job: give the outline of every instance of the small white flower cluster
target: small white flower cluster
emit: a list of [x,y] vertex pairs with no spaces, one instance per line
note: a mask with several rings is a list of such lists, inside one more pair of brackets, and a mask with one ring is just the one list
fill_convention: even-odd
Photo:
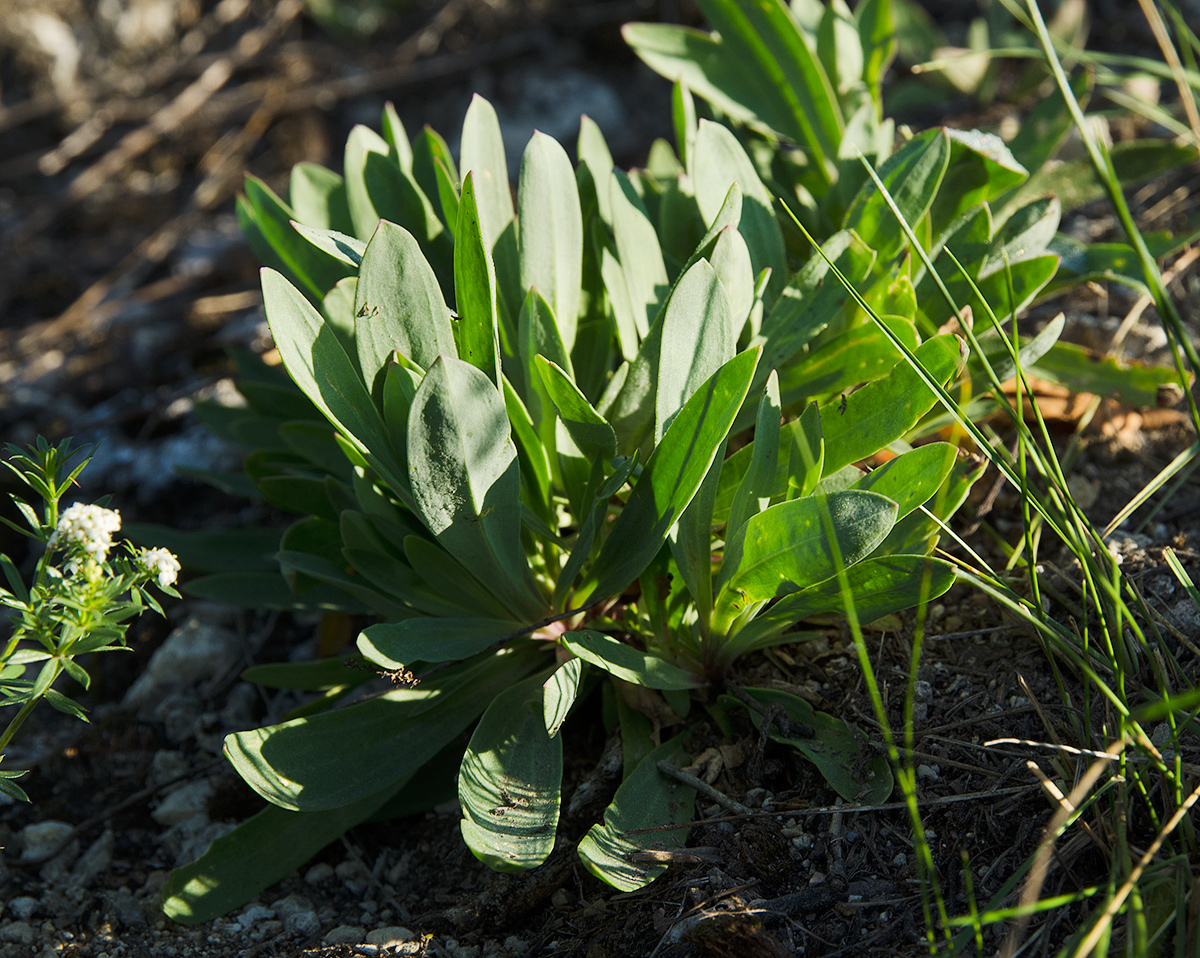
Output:
[[138,561],[141,566],[152,574],[156,575],[159,587],[164,589],[174,584],[181,566],[176,556],[164,548],[144,549],[138,556]]
[[98,506],[75,503],[61,513],[55,530],[48,542],[49,547],[68,547],[73,543],[79,543],[88,558],[101,563],[105,560],[112,545],[112,535],[120,529],[121,523],[119,512]]

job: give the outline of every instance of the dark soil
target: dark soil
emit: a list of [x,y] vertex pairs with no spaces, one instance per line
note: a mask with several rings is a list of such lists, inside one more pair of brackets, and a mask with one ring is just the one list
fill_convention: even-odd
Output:
[[[581,109],[601,122],[620,164],[640,163],[653,137],[668,134],[668,87],[640,67],[619,41],[618,26],[629,19],[694,18],[694,10],[671,0],[574,4],[537,0],[411,2],[372,39],[333,35],[287,4],[161,0],[163,21],[114,17],[142,6],[0,0],[0,232],[0,437],[26,443],[39,433],[105,443],[87,474],[86,496],[111,492],[126,518],[213,529],[273,520],[262,509],[178,476],[172,467],[236,468],[236,458],[209,437],[192,413],[197,399],[229,394],[228,346],[269,351],[253,259],[237,236],[231,199],[248,169],[280,189],[292,164],[307,159],[338,167],[340,146],[353,123],[376,124],[384,100],[394,99],[411,133],[427,121],[452,140],[472,90],[489,95],[516,129],[535,124],[570,143]],[[43,708],[20,735],[4,766],[33,768],[22,781],[34,802],[0,807],[0,958],[191,956],[512,955],[642,956],[925,955],[933,890],[919,878],[912,821],[898,791],[882,806],[843,804],[799,753],[770,742],[747,720],[727,742],[701,718],[690,733],[689,750],[715,789],[754,810],[748,817],[701,798],[687,854],[649,888],[620,895],[585,872],[573,850],[617,783],[602,774],[607,741],[599,724],[567,723],[565,803],[583,783],[600,783],[598,796],[564,820],[556,853],[531,875],[495,875],[465,851],[453,802],[423,816],[360,826],[243,910],[195,928],[171,923],[158,911],[159,890],[170,871],[262,804],[219,756],[223,733],[276,720],[297,700],[240,682],[242,666],[312,653],[322,624],[318,619],[234,612],[189,599],[130,630],[131,653],[92,661],[91,726]],[[1068,788],[1087,763],[1029,743],[1072,739],[1070,710],[1085,701],[1072,675],[1052,669],[1043,645],[982,596],[959,585],[931,607],[915,695],[912,762],[933,871],[950,916],[1013,891],[1007,884],[1036,848],[1055,805],[1028,763]],[[1136,412],[1108,404],[1084,437],[1075,481],[1100,525],[1194,437],[1173,411]],[[1162,619],[1190,676],[1200,664],[1200,624],[1160,557],[1168,544],[1200,580],[1200,491],[1186,484],[1137,536],[1118,536],[1126,568]],[[788,690],[857,725],[875,749],[885,748],[850,637],[834,625],[817,641],[782,647],[744,663],[736,682]],[[227,641],[228,658],[216,672],[174,689],[178,705],[122,703],[168,635],[191,622]],[[901,735],[914,632],[912,617],[891,617],[866,632],[892,729]],[[985,477],[960,519],[974,546],[1002,563],[994,539],[1014,540],[1020,523],[1014,494]],[[1104,346],[1134,301],[1098,286],[1045,308],[1069,310],[1074,338]],[[1062,894],[1105,879],[1108,864],[1086,835],[1071,832],[1060,845],[1043,894]],[[1176,225],[1195,213],[1195,169],[1138,194],[1149,225]],[[17,28],[34,9],[71,25],[79,58],[72,81],[60,50]],[[1080,924],[1082,909],[1066,908],[1038,917],[1025,932],[1045,954]],[[23,863],[31,824],[62,821],[66,849],[50,863]],[[230,75],[184,116],[178,95],[221,62]],[[1127,352],[1160,358],[1151,316],[1135,327]],[[1064,558],[1050,576],[1068,620],[1076,572]],[[1195,324],[1200,286],[1185,270],[1173,286]],[[1071,227],[1100,237],[1114,226],[1098,206]],[[164,803],[193,789],[197,814],[164,814]],[[1008,928],[984,929],[983,953],[994,953]],[[1079,415],[1068,403],[1057,420],[1065,442]],[[19,556],[21,544],[0,534],[0,550]],[[1149,824],[1133,822],[1133,840],[1147,843]],[[1118,42],[1137,42],[1135,20]]]

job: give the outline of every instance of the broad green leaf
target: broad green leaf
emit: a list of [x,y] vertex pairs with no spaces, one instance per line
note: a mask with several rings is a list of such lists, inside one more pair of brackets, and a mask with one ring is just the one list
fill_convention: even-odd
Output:
[[463,757],[458,780],[458,795],[463,813],[461,832],[472,853],[491,868],[500,871],[528,870],[544,862],[554,848],[559,813],[562,772],[562,738],[548,734],[543,715],[543,675],[539,674],[499,694],[483,714]]
[[510,422],[515,443],[517,447],[521,473],[524,478],[522,490],[543,512],[549,508],[550,498],[550,466],[546,448],[542,445],[529,412],[508,379],[503,377],[502,382],[505,407]]
[[747,245],[755,275],[765,268],[772,269],[771,296],[772,301],[782,288],[787,269],[782,235],[774,210],[774,199],[762,182],[750,159],[734,135],[722,125],[706,120],[700,122],[695,147],[695,164],[691,171],[695,182],[696,198],[706,223],[712,223],[720,212],[731,185],[736,182],[741,189],[742,203],[739,230]]
[[[924,445],[896,457],[864,475],[849,488],[878,493],[898,504],[897,521],[931,498],[949,474],[956,460],[956,448],[950,443],[936,442]],[[818,485],[817,492],[825,491]]]
[[666,864],[638,860],[634,854],[654,849],[677,849],[683,847],[687,837],[686,825],[674,830],[648,832],[643,830],[667,824],[686,823],[692,818],[695,796],[694,790],[662,774],[657,768],[660,760],[681,766],[688,761],[680,735],[647,754],[620,786],[605,813],[603,824],[595,824],[579,843],[578,854],[585,867],[595,876],[618,890],[629,892],[647,885],[666,870]]
[[853,16],[843,0],[830,0],[819,25],[817,35],[817,52],[825,73],[832,82],[839,97],[843,99],[857,86],[861,86],[864,70],[864,44]]
[[731,226],[720,231],[709,260],[713,269],[719,278],[729,300],[730,310],[731,332],[735,341],[741,336],[756,300],[755,291],[755,277],[748,248],[741,234]]
[[560,640],[564,646],[581,659],[627,682],[653,689],[676,690],[699,688],[704,682],[692,674],[654,655],[636,649],[611,636],[594,630],[564,631]]
[[896,27],[892,0],[864,0],[857,4],[854,13],[863,49],[863,65],[862,76],[877,108],[882,108],[882,88],[883,76],[895,57],[897,48]]
[[197,860],[172,872],[162,889],[163,912],[173,920],[185,925],[195,925],[225,915],[252,899],[310,859],[318,851],[356,825],[366,821],[404,785],[403,778],[346,805],[319,811],[297,812],[270,805],[212,842]]
[[468,173],[463,183],[458,213],[454,259],[456,304],[459,317],[457,328],[458,357],[482,370],[499,389],[500,373],[499,323],[495,272],[490,253],[483,237],[473,182],[473,173]]
[[681,78],[676,80],[673,86],[672,103],[672,116],[676,143],[679,153],[679,162],[688,169],[693,161],[691,159],[698,127],[698,123],[694,100],[684,80]]
[[[828,340],[803,363],[794,363],[784,369],[780,378],[781,401],[784,406],[793,406],[798,402],[847,391],[860,384],[885,376],[903,357],[883,330],[874,325],[854,327]],[[910,349],[915,350],[920,342],[915,326],[905,321],[889,317],[890,327]]]
[[[851,463],[871,456],[905,434],[936,403],[936,397],[905,359],[897,363],[887,378],[873,381],[841,399],[833,401],[821,408],[821,424],[825,447],[824,475],[829,475]],[[926,341],[915,352],[915,358],[933,379],[944,386],[958,374],[966,360],[966,345],[954,335],[943,335]]]
[[369,393],[335,335],[312,306],[281,274],[265,268],[261,275],[268,322],[284,365],[296,383],[312,402],[363,452],[376,457],[390,456],[382,421]]
[[740,70],[749,74],[755,89],[754,107],[761,114],[768,110],[779,113],[788,125],[775,128],[799,144],[816,166],[821,167],[835,156],[843,125],[840,108],[829,77],[782,0],[767,0],[751,5],[732,0],[699,0],[709,23],[721,38]]
[[618,461],[611,475],[596,489],[593,501],[582,522],[573,547],[556,580],[553,601],[554,609],[562,609],[564,599],[594,548],[597,536],[604,526],[611,500],[625,484],[636,463],[636,456]]
[[[427,124],[413,141],[412,176],[425,196],[431,199],[438,198],[438,205],[443,208],[442,224],[453,233],[456,227],[457,211],[453,217],[449,217],[441,197],[443,188],[449,187],[451,197],[455,197],[459,179],[454,161],[447,144],[443,137]],[[444,183],[440,180],[438,170],[439,164],[444,174]]]
[[616,454],[616,437],[611,425],[591,406],[570,377],[556,364],[539,354],[533,358],[544,387],[575,444],[589,458],[610,459]]
[[523,291],[537,289],[550,305],[556,318],[562,341],[568,353],[573,348],[581,305],[580,295],[582,275],[583,235],[579,196],[571,163],[561,145],[547,135],[535,132],[526,148],[522,162],[518,195],[519,215],[520,284]]
[[701,260],[684,274],[673,289],[660,323],[662,336],[656,380],[654,442],[659,442],[673,418],[699,386],[734,356],[734,344],[728,298],[718,276],[709,263]]
[[457,355],[447,307],[438,282],[415,237],[404,228],[384,220],[379,224],[364,253],[355,296],[355,336],[361,369],[374,390],[383,388],[376,378],[396,350],[423,369],[429,368],[440,355]]
[[[783,691],[754,688],[745,691],[765,706],[780,706],[788,718],[813,730],[813,738],[788,738],[772,723],[768,728],[768,734],[773,741],[792,746],[812,761],[832,788],[846,801],[876,804],[885,801],[892,792],[894,781],[886,756],[874,754],[858,731],[842,719],[814,710],[806,700]],[[747,707],[734,696],[722,696],[720,702],[728,707]]]
[[[598,125],[588,115],[581,115],[580,120],[580,129],[577,145],[580,170],[590,178],[591,197],[601,220],[611,228],[613,221],[611,193],[607,185],[615,164],[607,143]],[[581,203],[584,186],[580,180]]]
[[383,135],[389,148],[389,154],[399,168],[407,173],[411,172],[413,164],[413,153],[410,143],[410,139],[393,103],[389,101],[385,104],[381,117],[381,127],[383,131]]
[[541,355],[566,371],[569,376],[573,375],[569,351],[562,339],[553,309],[537,289],[530,289],[525,298],[518,320],[518,346],[524,380],[526,400],[530,415],[547,450],[554,448],[553,406],[545,395],[540,375],[535,364],[535,357]]
[[[749,605],[774,599],[830,579],[842,568],[848,568],[871,553],[895,523],[897,507],[889,498],[869,492],[845,491],[785,501],[754,515],[745,524],[743,533],[728,542],[718,582],[718,614],[720,625],[730,622]],[[832,549],[828,536],[832,529],[838,549]]]
[[545,728],[549,736],[555,737],[568,716],[577,698],[586,669],[586,663],[581,658],[572,658],[557,668],[543,686],[543,716]]
[[298,221],[306,226],[326,230],[332,230],[345,234],[354,231],[348,205],[344,178],[339,174],[315,163],[301,162],[293,166],[290,174],[288,199]]
[[356,645],[364,657],[386,669],[393,670],[407,667],[417,662],[443,662],[463,660],[486,650],[513,634],[519,627],[510,620],[475,618],[410,618],[396,623],[382,623],[370,626],[360,633]]
[[122,525],[122,534],[136,544],[148,547],[155,546],[166,548],[177,556],[188,569],[205,572],[270,572],[278,569],[273,557],[279,546],[280,529],[241,527],[224,530],[202,531],[186,531],[163,525],[127,522]]
[[727,444],[723,442],[717,451],[706,475],[695,495],[668,536],[670,552],[691,596],[694,600],[700,629],[706,631],[711,617],[712,605],[712,543],[713,509]]
[[471,725],[496,695],[531,673],[544,658],[530,649],[497,651],[466,664],[451,667],[422,681],[416,688],[401,689],[343,708],[272,726],[231,734],[225,738],[225,753],[238,772],[255,791],[279,807],[302,811],[331,809],[348,804],[389,786],[401,784],[451,740]]
[[323,690],[341,686],[361,684],[372,677],[372,672],[361,667],[353,668],[340,657],[303,662],[279,662],[253,666],[240,673],[243,680],[270,688],[308,690]]
[[[489,589],[490,583],[484,584],[473,573],[438,544],[416,535],[409,535],[403,541],[404,556],[415,574],[442,603],[457,606],[459,615],[466,613],[491,618],[504,618],[507,610]],[[445,612],[434,612],[436,616]]]
[[653,451],[580,591],[594,598],[603,598],[620,592],[639,575],[661,547],[671,529],[696,492],[722,444],[748,390],[760,353],[752,348],[731,359],[691,396]]
[[[915,227],[930,208],[945,174],[951,153],[949,136],[944,129],[934,129],[918,135],[881,165],[878,175],[907,223]],[[884,196],[872,181],[868,180],[858,192],[846,213],[843,224],[845,228],[854,230],[868,246],[877,252],[879,263],[887,262],[903,248],[906,242],[905,233]]]
[[1077,392],[1085,392],[1116,399],[1129,406],[1143,408],[1156,406],[1159,387],[1178,383],[1179,373],[1172,368],[1151,366],[1098,356],[1084,347],[1069,343],[1057,342],[1043,355],[1029,372],[1066,386]]
[[[868,623],[886,615],[914,607],[922,596],[922,589],[927,587],[926,598],[931,600],[945,593],[956,580],[954,567],[947,562],[922,555],[887,555],[867,558],[846,570],[847,587],[860,623]],[[838,579],[834,578],[784,597],[764,611],[727,640],[721,651],[727,661],[761,648],[790,641],[785,630],[807,617],[845,614],[845,601]]]
[[1001,195],[1028,179],[1028,171],[1013,155],[998,135],[972,130],[965,131],[947,128],[946,133],[950,140],[950,158],[945,175],[931,209],[932,228],[934,235],[967,210]]
[[429,369],[413,400],[408,429],[409,474],[416,510],[440,544],[490,588],[513,614],[534,622],[547,611],[534,586],[520,538],[519,470],[504,402],[489,379],[473,365],[442,355]]
[[299,596],[293,594],[279,572],[266,573],[216,573],[189,580],[181,590],[187,595],[242,608],[302,612],[345,612],[362,615],[368,611],[366,607],[341,589],[323,585],[307,591]]
[[456,176],[442,159],[439,157],[435,159],[434,169],[436,181],[437,196],[442,212],[442,217],[452,235],[456,235],[460,197],[460,184]]

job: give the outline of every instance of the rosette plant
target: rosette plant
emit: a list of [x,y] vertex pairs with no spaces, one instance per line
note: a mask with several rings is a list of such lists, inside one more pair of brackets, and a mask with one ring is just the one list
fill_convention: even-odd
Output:
[[[477,857],[500,870],[536,867],[554,848],[561,796],[563,720],[583,702],[604,701],[621,726],[626,780],[578,850],[588,869],[620,889],[644,885],[665,867],[630,853],[682,840],[687,831],[630,835],[631,828],[689,820],[692,790],[658,773],[657,762],[683,758],[686,737],[660,734],[699,701],[724,725],[738,700],[724,694],[735,660],[760,648],[806,638],[797,623],[854,609],[864,622],[943,593],[955,576],[931,555],[938,525],[958,507],[977,472],[943,441],[910,449],[903,438],[934,405],[934,394],[907,361],[885,352],[847,371],[840,335],[863,327],[861,309],[817,258],[789,276],[782,238],[750,163],[728,130],[705,124],[716,152],[697,154],[695,206],[710,213],[687,256],[665,253],[647,206],[644,177],[615,171],[597,127],[584,120],[576,169],[556,141],[537,133],[526,148],[514,207],[495,112],[477,97],[465,118],[458,161],[430,130],[409,141],[389,108],[382,136],[358,127],[347,142],[345,177],[308,165],[293,170],[289,205],[252,179],[240,208],[244,228],[264,261],[263,298],[284,371],[241,357],[246,408],[209,411],[215,425],[251,448],[245,471],[265,499],[304,516],[284,532],[275,558],[285,577],[253,562],[194,581],[193,592],[240,603],[373,615],[356,639],[360,659],[401,686],[345,707],[327,708],[371,674],[333,660],[252,669],[247,679],[325,693],[289,722],[229,736],[225,751],[241,776],[271,804],[172,876],[163,893],[168,914],[192,922],[237,907],[358,821],[433,805],[444,796],[432,783],[456,778],[464,839]],[[847,723],[792,696],[758,691],[815,735],[789,738],[845,797],[888,795],[892,773]],[[931,379],[946,386],[962,371],[967,350],[955,335],[920,336],[910,316],[886,316]],[[825,249],[834,263],[871,264],[880,211],[869,200]],[[170,543],[203,567],[205,549],[179,538]],[[868,292],[880,285],[860,270],[856,280]],[[854,463],[888,460],[868,473]]]

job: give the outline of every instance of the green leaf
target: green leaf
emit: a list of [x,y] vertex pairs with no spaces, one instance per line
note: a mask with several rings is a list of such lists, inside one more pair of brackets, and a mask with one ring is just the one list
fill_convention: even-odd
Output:
[[581,658],[573,658],[559,666],[543,686],[543,719],[548,736],[555,737],[568,716],[577,698],[586,670],[586,663]]
[[[871,382],[842,399],[832,401],[821,409],[822,432],[825,443],[824,475],[828,476],[846,465],[871,456],[905,434],[936,402],[936,396],[921,380],[905,358],[897,363],[888,377]],[[966,359],[966,345],[954,335],[942,335],[926,341],[915,352],[916,359],[932,378],[944,386],[958,374]]]
[[[623,296],[613,296],[612,305],[618,317],[627,316],[636,330],[638,341],[646,336],[667,291],[669,282],[657,235],[641,200],[634,191],[627,175],[613,169],[607,182],[617,257],[624,282],[620,290]],[[626,342],[622,340],[625,359],[632,359],[636,349],[636,340],[632,350],[626,349]]]
[[[889,499],[871,492],[844,491],[781,502],[748,519],[743,532],[727,541],[725,557],[718,580],[718,614],[721,624],[730,622],[749,605],[774,599],[827,580],[869,555],[896,522],[897,505]],[[829,533],[831,528],[837,542],[837,552],[830,548]]]
[[225,740],[225,753],[238,772],[255,791],[274,804],[297,811],[331,809],[350,804],[380,790],[403,783],[445,745],[474,722],[494,696],[528,675],[544,658],[530,649],[499,651],[443,671],[422,681],[415,689],[399,689],[347,707],[268,727],[230,734]]
[[643,472],[608,536],[581,591],[595,599],[614,595],[636,579],[666,540],[667,534],[694,496],[725,439],[738,409],[745,397],[759,357],[758,349],[750,349],[734,357],[695,392],[676,416],[645,465]]
[[281,274],[265,268],[261,275],[268,322],[285,367],[300,388],[325,416],[346,434],[360,451],[377,461],[390,452],[382,421],[362,381],[335,335],[312,306]]
[[[949,136],[944,129],[934,129],[918,135],[880,166],[878,174],[907,223],[916,226],[932,205],[947,168],[951,152]],[[858,192],[847,211],[843,223],[845,229],[853,229],[869,247],[878,253],[878,262],[884,263],[900,252],[906,242],[905,233],[884,196],[873,181],[868,180]]]
[[935,236],[961,214],[1016,187],[1028,178],[1028,171],[1013,155],[998,135],[972,130],[966,131],[946,128],[951,150],[949,163],[931,210],[932,231]]
[[[813,730],[813,738],[789,737],[780,732],[775,724],[769,725],[768,734],[773,741],[792,746],[812,761],[832,788],[846,801],[876,804],[886,801],[893,789],[894,781],[886,756],[872,753],[865,740],[851,724],[825,713],[815,711],[806,700],[782,691],[754,688],[748,688],[746,692],[767,707],[780,706],[790,720],[804,725]],[[727,707],[746,707],[738,698],[726,695],[718,700]]]
[[473,173],[469,173],[463,182],[455,233],[456,239],[454,252],[455,292],[459,320],[457,328],[458,357],[482,370],[499,389],[501,372],[500,367],[499,325],[496,276],[489,249],[483,237],[480,215],[475,194]]
[[[436,598],[441,608],[458,606],[458,614],[470,613],[487,618],[505,618],[507,610],[486,585],[438,544],[416,535],[409,535],[403,541],[404,556],[415,574],[428,588],[430,595]],[[432,611],[433,615],[445,615],[445,611]]]
[[279,572],[265,573],[217,573],[192,579],[182,589],[188,595],[243,608],[301,612],[344,612],[362,614],[367,611],[366,607],[341,589],[326,585],[321,585],[307,591],[302,595],[294,595]]
[[[860,384],[886,376],[903,356],[883,330],[875,325],[854,327],[828,340],[803,363],[793,363],[782,371],[780,385],[783,406],[793,406],[798,402],[849,391]],[[890,327],[912,351],[919,345],[919,337],[914,326],[906,321],[889,317]]]
[[704,119],[699,125],[695,148],[695,164],[692,170],[699,207],[706,223],[713,223],[722,208],[731,185],[736,182],[740,187],[742,198],[741,214],[738,228],[748,248],[755,275],[765,268],[772,269],[770,300],[774,299],[782,287],[787,268],[782,234],[774,211],[774,199],[762,182],[753,164],[736,138],[726,127]]
[[406,667],[418,662],[442,662],[463,660],[484,651],[508,637],[519,627],[510,620],[479,618],[411,618],[395,623],[382,623],[370,626],[359,635],[357,645],[364,657],[386,669],[393,670]]
[[537,289],[552,308],[564,346],[569,354],[574,344],[581,302],[583,239],[581,210],[574,172],[567,154],[557,142],[545,134],[536,131],[526,148],[522,162],[518,195],[519,215],[520,284],[523,291]]
[[[553,601],[555,609],[563,609],[563,600],[592,551],[597,537],[604,526],[611,500],[625,484],[636,463],[636,456],[619,460],[612,474],[596,489],[590,510],[586,513],[573,547],[556,580]],[[595,468],[602,475],[602,469],[598,464]]]
[[616,454],[616,437],[611,425],[591,406],[570,377],[556,364],[539,354],[534,356],[534,362],[542,382],[562,421],[576,445],[588,458],[610,459]]
[[472,99],[465,116],[461,133],[460,168],[464,182],[468,173],[472,173],[481,233],[488,251],[492,253],[499,238],[515,217],[504,146],[497,115],[491,104],[476,93]]
[[274,572],[277,568],[274,556],[279,546],[280,530],[248,527],[209,531],[184,531],[167,526],[147,523],[122,523],[122,533],[133,542],[141,546],[166,548],[177,556],[185,567],[204,572]]
[[429,368],[440,355],[457,355],[447,307],[438,282],[415,237],[404,228],[384,220],[379,223],[364,253],[355,296],[355,335],[360,364],[365,378],[374,390],[383,386],[376,378],[396,350],[423,369]]
[[1159,386],[1178,383],[1179,375],[1175,368],[1148,366],[1133,362],[1123,363],[1115,358],[1099,356],[1084,347],[1069,343],[1057,342],[1045,353],[1028,372],[1061,384],[1077,392],[1087,392],[1116,399],[1129,406],[1143,408],[1156,406]]
[[162,890],[163,909],[168,918],[186,925],[194,925],[209,921],[239,907],[306,862],[322,848],[356,825],[367,820],[395,794],[404,783],[402,778],[355,802],[328,810],[297,812],[269,805],[231,831],[213,841],[196,861],[172,871]]
[[565,631],[560,640],[564,646],[581,659],[625,681],[644,687],[663,690],[677,690],[699,688],[703,683],[696,676],[654,655],[636,649],[606,634],[593,630]]
[[408,425],[409,474],[416,510],[440,544],[491,588],[498,599],[518,617],[533,622],[545,615],[546,604],[537,594],[520,539],[519,470],[505,406],[491,381],[480,370],[458,359],[442,356],[431,366],[414,397]]
[[472,736],[460,768],[458,794],[463,813],[461,832],[473,855],[497,871],[527,870],[541,864],[553,850],[558,822],[562,773],[562,739],[548,734],[543,715],[542,675],[537,675],[499,694],[486,710]]
[[[365,171],[368,153],[374,153],[387,160],[390,150],[388,142],[368,127],[356,124],[348,136],[344,152],[345,183],[348,207],[355,234],[360,240],[368,240],[375,231],[381,217],[369,192],[365,178]],[[398,167],[395,176],[400,176]]]
[[292,167],[289,183],[289,201],[298,221],[306,226],[326,230],[332,230],[345,234],[354,231],[348,205],[344,178],[337,173],[315,163],[301,162]]
[[708,262],[700,260],[681,277],[673,289],[661,320],[661,343],[656,380],[654,442],[659,442],[674,417],[700,385],[708,380],[718,369],[732,358],[734,351],[732,326],[727,295],[716,273]]
[[[950,443],[937,442],[924,445],[894,458],[864,475],[849,488],[874,492],[887,497],[898,505],[897,521],[907,515],[931,497],[949,474],[956,460],[956,448]],[[819,484],[817,492],[825,491]]]
[[300,222],[292,221],[291,225],[296,232],[319,250],[354,270],[358,270],[366,244],[352,236],[336,231],[305,226]]
[[280,662],[255,665],[240,673],[243,680],[270,688],[306,690],[313,691],[360,684],[372,678],[372,672],[362,667],[352,668],[344,662],[342,657],[336,657],[304,662]]
[[768,378],[759,404],[749,467],[732,498],[728,515],[728,529],[737,532],[750,517],[766,509],[777,489],[776,477],[779,465],[781,410],[777,375],[773,370]]
[[687,839],[687,826],[665,831],[639,831],[663,825],[688,822],[693,814],[695,790],[665,776],[657,769],[660,761],[681,765],[687,762],[681,735],[655,749],[642,759],[617,790],[612,802],[605,811],[603,824],[594,825],[579,843],[578,854],[585,867],[595,876],[618,890],[629,892],[647,885],[666,870],[666,864],[636,859],[636,853],[656,849],[680,849]]

